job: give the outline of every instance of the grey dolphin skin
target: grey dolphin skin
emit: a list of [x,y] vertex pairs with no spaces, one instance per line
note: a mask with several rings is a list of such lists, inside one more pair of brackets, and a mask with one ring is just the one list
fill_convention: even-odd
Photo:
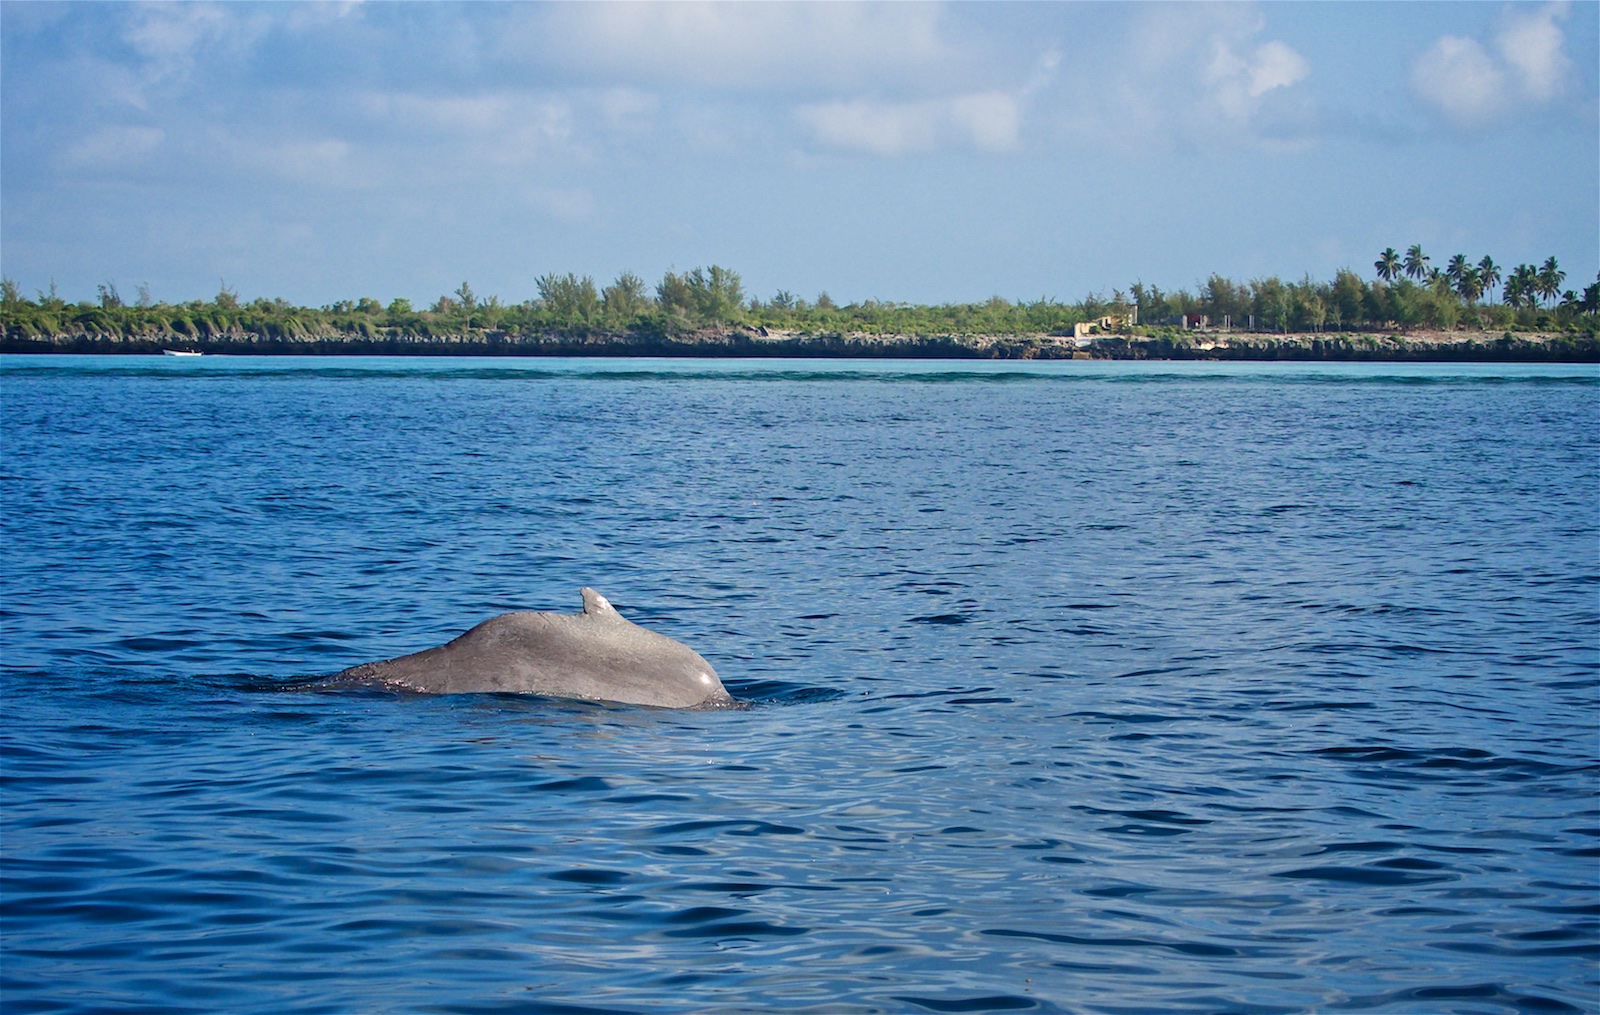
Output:
[[582,614],[518,612],[497,616],[481,623],[445,645],[389,660],[359,665],[328,678],[324,685],[376,685],[428,693],[470,693],[507,692],[678,708],[709,708],[735,705],[711,665],[686,645],[628,622],[598,591],[582,588]]

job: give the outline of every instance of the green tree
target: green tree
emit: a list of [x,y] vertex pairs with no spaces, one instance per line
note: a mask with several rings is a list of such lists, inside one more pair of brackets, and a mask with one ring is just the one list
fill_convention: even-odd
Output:
[[1429,259],[1423,252],[1420,244],[1413,244],[1406,252],[1403,267],[1405,275],[1419,282],[1423,281],[1427,277],[1429,269]]
[[719,323],[735,320],[741,311],[744,301],[742,281],[738,273],[716,265],[706,268],[696,268],[685,276],[693,308],[699,320],[705,323]]
[[1464,254],[1458,253],[1451,258],[1444,273],[1454,289],[1459,292],[1460,285],[1468,268],[1468,263]]
[[493,330],[498,330],[507,312],[507,308],[496,293],[488,297],[476,299],[476,307],[469,320],[469,327]]
[[1370,318],[1366,311],[1368,300],[1368,287],[1362,278],[1349,268],[1342,268],[1337,271],[1330,295],[1331,315],[1334,321],[1350,327],[1358,326]]
[[1253,300],[1245,288],[1218,274],[1212,274],[1207,280],[1201,291],[1201,309],[1215,324],[1220,325],[1225,317],[1235,326],[1243,326],[1247,315],[1253,311]]
[[1393,248],[1386,248],[1374,263],[1378,277],[1387,282],[1392,281],[1400,275],[1400,257]]
[[1408,279],[1400,279],[1396,284],[1386,287],[1383,294],[1385,302],[1384,317],[1405,330],[1414,326],[1422,319],[1423,309],[1420,289]]
[[36,302],[41,309],[52,312],[60,312],[66,308],[66,301],[59,296],[56,280],[52,277],[49,283],[48,290],[36,290],[37,297]]
[[1477,266],[1483,292],[1486,296],[1492,293],[1494,289],[1500,282],[1502,278],[1501,269],[1497,266],[1489,255],[1485,255]]
[[657,285],[656,290],[657,303],[664,312],[686,317],[692,314],[694,310],[693,297],[684,275],[678,274],[669,269]]
[[1424,307],[1425,318],[1434,326],[1444,330],[1453,330],[1460,319],[1461,304],[1455,293],[1441,277],[1440,283],[1430,286],[1427,292]]
[[599,306],[599,297],[593,278],[587,275],[580,278],[572,273],[561,275],[550,273],[536,279],[540,303],[558,325],[569,327],[594,323]]
[[1504,301],[1514,308],[1532,305],[1537,296],[1537,270],[1531,265],[1524,263],[1516,266],[1506,281],[1504,292]]
[[1560,293],[1562,284],[1566,277],[1566,273],[1560,270],[1556,258],[1552,255],[1544,263],[1539,270],[1537,278],[1537,291],[1540,297],[1547,301],[1553,302]]
[[1289,316],[1292,304],[1289,291],[1282,281],[1276,277],[1251,281],[1251,308],[1260,321],[1280,331],[1288,331]]
[[1174,314],[1167,295],[1156,285],[1145,286],[1141,280],[1134,283],[1130,288],[1137,311],[1137,319],[1139,323],[1150,325],[1159,323]]
[[1322,290],[1307,274],[1295,291],[1300,314],[1313,331],[1322,332],[1328,316],[1328,302]]
[[632,321],[648,309],[648,300],[644,280],[631,272],[624,271],[612,284],[604,288],[601,294],[601,314],[610,325],[619,326]]

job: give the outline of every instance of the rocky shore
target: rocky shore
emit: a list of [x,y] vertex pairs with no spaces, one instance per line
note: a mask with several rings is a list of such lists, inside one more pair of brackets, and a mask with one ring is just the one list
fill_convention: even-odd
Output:
[[1459,331],[1454,332],[1281,334],[1211,331],[1095,336],[1085,342],[1054,335],[927,335],[793,332],[725,325],[673,334],[649,331],[565,333],[559,332],[516,333],[490,330],[428,335],[372,329],[370,333],[337,332],[282,334],[230,331],[202,337],[180,336],[168,331],[134,335],[77,333],[42,336],[6,335],[0,342],[0,353],[154,354],[170,349],[220,355],[642,356],[748,358],[1064,359],[1600,362],[1600,343],[1593,332],[1552,333]]

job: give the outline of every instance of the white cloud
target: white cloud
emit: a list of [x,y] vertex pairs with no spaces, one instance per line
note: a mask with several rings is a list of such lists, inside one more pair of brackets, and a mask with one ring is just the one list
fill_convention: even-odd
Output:
[[596,105],[603,122],[610,127],[621,130],[633,130],[647,123],[659,111],[661,104],[659,97],[639,90],[624,88],[611,88],[604,90],[598,95]]
[[949,118],[953,127],[977,149],[996,152],[1014,149],[1017,145],[1021,114],[1019,99],[1015,96],[995,91],[957,96],[949,102]]
[[417,129],[460,135],[489,137],[506,131],[533,129],[555,140],[564,139],[571,131],[571,110],[565,102],[506,90],[464,94],[428,95],[413,93],[369,93],[360,100],[360,106],[375,118],[384,121],[393,129]]
[[227,31],[226,17],[222,9],[213,5],[201,3],[180,4],[154,3],[141,5],[133,9],[131,21],[123,35],[124,40],[139,54],[164,68],[187,65],[199,45],[209,36],[215,36]]
[[1214,55],[1203,81],[1216,108],[1230,120],[1247,122],[1258,107],[1261,98],[1273,90],[1294,85],[1309,75],[1311,66],[1299,53],[1281,41],[1273,40],[1260,45],[1246,57],[1239,57],[1234,50],[1235,40],[1219,36],[1212,40]]
[[1418,61],[1413,69],[1412,86],[1420,98],[1458,121],[1466,123],[1494,119],[1510,106],[1506,72],[1481,44],[1474,40],[1456,36],[1443,36]]
[[1133,12],[1122,47],[1110,47],[1086,70],[1073,77],[1074,91],[1062,98],[1062,118],[1073,136],[1091,138],[1095,145],[1134,154],[1168,151],[1177,146],[1209,150],[1247,145],[1266,148],[1303,147],[1315,136],[1317,116],[1302,86],[1314,70],[1309,60],[1284,39],[1263,38],[1268,22],[1254,5],[1210,4],[1131,4]]
[[302,0],[288,5],[284,17],[284,24],[293,32],[324,30],[327,26],[352,17],[359,17],[366,7],[366,0]]
[[[369,151],[390,153],[390,157],[404,159],[391,167],[396,174],[437,173],[452,177],[462,172],[479,173],[486,167],[526,166],[562,156],[585,157],[585,148],[576,138],[579,115],[572,99],[556,95],[513,89],[455,94],[432,95],[403,92],[369,92],[358,97],[352,106],[369,121],[363,128],[351,131]],[[606,114],[597,111],[592,119],[601,120]]]
[[315,138],[311,139],[289,139],[272,146],[266,153],[278,175],[294,181],[323,185],[332,183],[345,184],[352,182],[350,161],[352,150],[351,144],[336,138]]
[[1020,117],[1019,100],[1013,95],[992,91],[938,99],[903,102],[889,102],[860,99],[800,105],[794,114],[816,139],[827,146],[885,156],[894,156],[927,152],[952,145],[994,152],[1011,150],[1017,146]]
[[943,118],[941,104],[932,102],[904,103],[888,103],[855,100],[803,105],[797,108],[796,117],[825,145],[889,156],[928,151],[937,143]]
[[1310,63],[1301,55],[1282,41],[1274,40],[1259,46],[1249,67],[1249,81],[1248,92],[1251,97],[1257,98],[1274,89],[1288,87],[1306,78],[1310,72]]
[[192,3],[149,3],[132,6],[122,38],[142,60],[141,75],[150,83],[187,76],[201,60],[235,59],[255,42],[267,25],[266,19],[250,14],[248,8],[196,2]]
[[366,175],[358,165],[358,151],[348,142],[335,137],[295,136],[267,136],[254,132],[243,132],[233,128],[221,128],[196,137],[196,142],[186,156],[193,165],[227,166],[229,172],[323,188],[345,188],[367,183]]
[[[1033,65],[1016,59],[1018,40],[1002,46],[938,4],[824,3],[620,3],[539,5],[514,11],[497,40],[495,53],[505,64],[557,67],[584,88],[598,84],[602,98],[583,102],[578,128],[586,136],[597,130],[635,135],[654,132],[658,140],[708,151],[745,148],[796,125],[810,144],[893,157],[956,148],[1000,153],[1018,148],[1027,98],[1053,76],[1061,56],[1053,49]],[[776,95],[786,109],[773,120],[769,111]]]
[[1532,101],[1544,102],[1554,98],[1565,89],[1572,66],[1571,59],[1565,54],[1565,35],[1555,21],[1566,19],[1568,11],[1565,3],[1556,3],[1531,13],[1516,11],[1509,15],[1505,26],[1496,40],[1496,48],[1520,85],[1522,93]]
[[576,223],[591,220],[597,213],[597,201],[587,188],[533,185],[523,190],[520,196],[525,205],[538,215],[566,223]]
[[942,38],[942,9],[929,4],[618,2],[529,7],[520,30],[509,29],[500,41],[504,54],[534,52],[581,75],[653,85],[772,90],[812,89],[820,84],[849,90],[867,84],[928,84],[955,73],[967,63],[960,48]]
[[1058,50],[1051,48],[1036,61],[1032,75],[1021,87],[1010,89],[990,88],[928,98],[896,101],[879,98],[857,98],[796,105],[793,116],[815,140],[827,146],[885,156],[897,156],[956,147],[1001,154],[1019,148],[1024,109],[1032,97],[1050,84],[1062,59]]
[[1418,98],[1460,125],[1481,126],[1502,120],[1516,110],[1546,104],[1563,93],[1570,79],[1572,63],[1565,51],[1566,37],[1557,22],[1565,19],[1568,13],[1565,3],[1552,3],[1533,10],[1508,9],[1488,47],[1475,39],[1451,35],[1440,37],[1413,65],[1410,84]]
[[179,97],[212,67],[242,61],[270,25],[270,17],[246,5],[225,5],[205,2],[167,3],[112,5],[118,16],[120,38],[134,58],[120,64],[103,64],[99,69],[106,78],[106,93],[135,108],[147,111],[157,107],[163,98]]
[[140,160],[160,146],[165,138],[165,132],[159,127],[111,126],[102,128],[80,139],[67,149],[67,158],[74,165],[84,168],[118,168]]

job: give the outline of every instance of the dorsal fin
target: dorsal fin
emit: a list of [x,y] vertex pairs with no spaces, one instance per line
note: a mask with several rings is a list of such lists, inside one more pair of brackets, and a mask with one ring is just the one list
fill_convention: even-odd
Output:
[[605,617],[620,618],[620,615],[605,597],[592,588],[584,587],[581,591],[585,614],[594,617]]

